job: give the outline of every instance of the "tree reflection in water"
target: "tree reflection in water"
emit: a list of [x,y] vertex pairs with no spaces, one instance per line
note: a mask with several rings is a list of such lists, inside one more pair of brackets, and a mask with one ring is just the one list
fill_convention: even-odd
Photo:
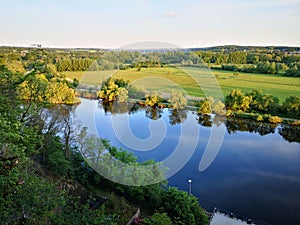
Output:
[[105,113],[105,114],[110,113],[113,115],[118,114],[126,114],[124,113],[132,114],[142,110],[144,110],[144,108],[137,103],[129,103],[131,102],[123,103],[118,103],[116,100],[115,102],[99,103],[98,107],[102,108],[100,107],[102,106]]
[[277,125],[278,124],[267,123],[259,122],[252,120],[237,118],[230,118],[232,117],[228,118],[227,119],[225,123],[227,130],[229,134],[234,133],[235,133],[238,131],[254,133],[259,133],[261,136],[266,135],[271,133],[275,133],[275,132]]
[[187,119],[187,111],[185,110],[178,110],[170,109],[169,112],[170,112],[169,119],[169,123],[172,125],[174,125],[182,123]]
[[[281,125],[263,122],[259,122],[252,120],[248,119],[244,119],[232,117],[227,117],[219,115],[202,114],[198,114],[197,120],[200,125],[206,127],[219,126],[223,124],[225,125],[229,134],[233,134],[237,132],[244,132],[257,133],[263,136],[269,134],[274,134],[278,126],[278,132],[286,141],[291,142],[295,142],[300,143],[300,127],[286,124]],[[156,120],[161,118],[164,112],[163,108],[155,107],[143,106],[137,103],[119,103],[116,102],[112,103],[101,103],[105,113],[118,114],[125,114],[123,113],[133,114],[145,110],[145,116],[153,120]],[[169,109],[169,123],[172,125],[180,124],[184,122],[187,118],[187,110],[177,110]]]
[[153,107],[147,106],[145,109],[146,117],[147,117],[153,120],[157,120],[157,119],[161,118],[163,111],[161,108],[157,107]]
[[296,142],[300,143],[300,127],[298,126],[286,125],[282,125],[281,129],[280,127],[279,129],[279,133],[283,138],[289,142]]
[[207,114],[198,114],[198,123],[203,126],[206,127],[210,127],[212,126],[212,122],[211,117],[212,119],[211,115]]
[[214,116],[207,114],[198,114],[198,123],[202,126],[207,127],[211,127],[212,125],[219,126],[225,124],[228,133],[233,134],[239,132],[244,132],[257,133],[262,136],[269,134],[274,134],[276,131],[277,126],[278,128],[278,132],[286,141],[291,142],[295,142],[300,143],[300,127],[286,124],[281,125],[264,122],[258,122],[253,120],[222,116],[220,115],[214,115]]

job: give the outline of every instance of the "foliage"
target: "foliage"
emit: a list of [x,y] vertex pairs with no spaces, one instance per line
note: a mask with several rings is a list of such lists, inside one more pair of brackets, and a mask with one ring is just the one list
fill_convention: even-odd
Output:
[[59,60],[57,64],[57,71],[61,72],[66,71],[85,71],[89,69],[90,70],[98,70],[98,66],[94,64],[94,60],[89,58],[83,58],[85,59],[79,58],[74,58],[72,59],[66,58]]
[[277,116],[270,116],[268,120],[270,123],[281,123],[283,120]]
[[59,174],[63,175],[67,177],[68,171],[72,168],[71,161],[66,158],[63,149],[63,145],[60,140],[58,136],[54,136],[48,133],[47,132],[44,136],[43,143],[43,163],[45,164],[49,171],[53,172],[55,174]]
[[159,197],[162,190],[160,186],[164,184],[165,169],[160,164],[153,161],[138,162],[136,157],[131,153],[110,145],[108,141],[91,136],[82,139],[86,134],[82,133],[78,142],[79,150],[91,167],[103,177],[102,182],[105,176],[105,179],[118,183],[113,185],[116,190],[133,200],[141,202],[143,201],[147,201],[153,205],[157,205],[160,201]]
[[106,214],[110,215],[114,215],[114,220],[112,221],[116,221],[119,224],[126,224],[129,220],[130,216],[134,214],[135,210],[135,208],[131,206],[127,200],[123,197],[118,196],[118,195],[113,192],[109,194],[107,202],[105,204],[105,210]]
[[244,96],[244,95],[239,89],[235,89],[231,91],[230,94],[226,96],[225,101],[226,108],[235,111],[241,111],[246,112],[250,107],[250,105],[252,101],[252,97],[250,96]]
[[272,113],[276,113],[278,110],[279,104],[279,100],[278,98],[271,95],[263,94],[261,90],[254,90],[250,93],[246,94],[246,96],[252,97],[252,101],[250,104],[250,106],[251,110],[255,110],[264,113],[268,113],[266,112]]
[[[106,217],[101,210],[91,210],[88,202],[77,201],[79,196],[69,196],[57,186],[60,186],[47,176],[39,163],[32,159],[43,159],[40,163],[44,163],[49,167],[57,174],[62,175],[74,165],[71,161],[67,161],[64,157],[64,149],[57,136],[53,128],[56,124],[49,125],[47,134],[42,133],[45,121],[42,121],[40,108],[35,106],[36,102],[23,103],[19,100],[17,95],[11,95],[12,92],[16,92],[22,80],[12,74],[4,68],[0,69],[0,89],[1,93],[0,98],[1,103],[0,112],[0,212],[0,221],[4,224],[94,224],[103,224],[104,220],[106,224],[115,224]],[[31,99],[39,99],[31,92]],[[43,76],[37,78],[44,80]]]
[[157,106],[161,103],[162,99],[158,93],[159,92],[154,91],[152,92],[149,94],[148,94],[145,96],[146,100],[145,104],[151,107]]
[[270,63],[269,61],[265,62],[262,62],[257,64],[256,68],[256,72],[259,73],[269,74],[273,74],[277,73],[276,68],[276,66],[274,62]]
[[166,191],[165,191],[162,197],[162,202],[161,206],[164,212],[165,212],[171,217],[174,224],[195,224],[199,225],[203,224],[203,225],[208,223],[206,215],[204,211],[199,205],[198,199],[196,197],[187,195],[187,192],[181,191],[176,188],[171,187]]
[[145,219],[143,222],[145,225],[159,225],[157,224],[164,225],[173,225],[171,218],[166,214],[168,213],[159,213],[158,212],[154,213],[151,217]]
[[199,103],[199,107],[198,112],[201,113],[207,114],[212,113],[212,108],[214,101],[213,97],[206,97],[205,99],[200,101]]
[[291,67],[287,70],[286,71],[284,75],[286,76],[295,77],[300,77],[300,63],[293,63],[289,66]]
[[215,100],[212,109],[213,107],[213,112],[217,114],[224,114],[225,108],[225,104],[220,100]]
[[25,80],[19,85],[18,92],[20,98],[30,101],[35,101],[46,102],[55,104],[62,103],[73,103],[75,96],[75,91],[67,85],[67,83],[55,78],[48,80],[44,74],[40,74],[35,72],[32,72],[25,76]]
[[256,121],[260,122],[264,120],[263,116],[259,114],[256,116]]
[[289,115],[293,116],[300,117],[300,96],[291,96],[286,99],[287,100],[283,103],[282,108],[283,112],[287,113]]
[[[56,191],[55,183],[48,183],[47,181],[40,178],[23,167],[17,169],[18,176],[17,177],[22,180],[22,185],[19,186],[15,185],[19,182],[11,180],[10,185],[0,186],[1,191],[0,200],[0,205],[1,213],[0,218],[2,223],[7,224],[46,224],[50,215],[54,212],[51,212],[57,207],[62,204],[61,193]],[[31,164],[26,166],[32,166]],[[11,175],[10,178],[14,178]]]
[[102,84],[101,89],[98,93],[97,96],[105,102],[110,102],[118,100],[118,102],[124,102],[126,101],[128,97],[127,84],[126,82],[120,79],[118,79],[116,80],[110,77],[105,81]]
[[72,104],[75,99],[75,91],[71,88],[65,83],[57,81],[53,81],[51,80],[48,85],[46,93],[46,100],[51,103],[55,104],[64,103],[68,103]]
[[168,101],[171,105],[171,107],[175,110],[182,109],[187,105],[187,101],[183,94],[181,92],[177,92],[173,91],[170,96],[170,99]]
[[120,103],[126,102],[126,101],[128,98],[128,93],[127,89],[126,89],[122,87],[120,88],[119,89],[119,94],[117,98],[117,101]]

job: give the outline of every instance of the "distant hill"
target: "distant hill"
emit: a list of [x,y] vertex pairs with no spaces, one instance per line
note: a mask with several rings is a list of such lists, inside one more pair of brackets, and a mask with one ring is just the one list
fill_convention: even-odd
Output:
[[300,54],[300,47],[279,46],[248,46],[230,45],[227,45],[223,46],[206,47],[202,48],[189,48],[190,51],[203,51],[222,52],[226,52],[224,53],[240,51],[255,52],[267,52],[274,51],[293,52],[299,52]]

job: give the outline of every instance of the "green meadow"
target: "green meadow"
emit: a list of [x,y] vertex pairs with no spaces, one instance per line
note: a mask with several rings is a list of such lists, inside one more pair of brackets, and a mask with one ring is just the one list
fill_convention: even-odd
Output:
[[162,92],[169,92],[175,89],[181,89],[188,95],[196,97],[211,96],[218,98],[228,95],[231,90],[237,88],[243,91],[244,93],[252,91],[254,89],[259,89],[267,94],[271,94],[278,97],[282,103],[286,97],[293,95],[300,96],[300,78],[288,77],[280,75],[255,74],[239,73],[234,73],[229,71],[213,70],[200,68],[180,67],[165,67],[161,68],[142,68],[140,72],[135,69],[104,71],[70,72],[64,72],[67,78],[77,78],[81,83],[96,86],[100,86],[103,80],[104,80],[110,76],[127,80],[134,85],[142,89],[150,91],[155,90]]

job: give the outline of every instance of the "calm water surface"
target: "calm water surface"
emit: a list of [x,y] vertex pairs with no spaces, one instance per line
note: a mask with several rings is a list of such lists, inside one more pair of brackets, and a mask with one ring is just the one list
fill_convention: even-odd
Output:
[[[182,169],[169,179],[169,185],[188,191],[188,180],[192,179],[192,193],[199,198],[201,206],[210,211],[217,207],[258,220],[277,225],[300,224],[300,135],[299,128],[283,128],[268,124],[260,124],[249,121],[236,120],[226,121],[221,118],[217,118],[212,122],[206,117],[202,118],[191,112],[183,112],[179,115],[172,115],[172,112],[166,109],[160,112],[135,108],[129,115],[128,111],[133,106],[104,107],[96,101],[82,99],[82,103],[76,108],[76,115],[88,129],[92,133],[98,133],[100,137],[109,139],[113,145],[132,151],[141,160],[155,159],[157,161],[162,161],[172,153],[178,143],[182,127],[184,123],[189,124],[192,120],[199,128],[199,139],[195,150],[190,160],[184,165]],[[112,126],[112,120],[117,121],[128,120],[131,131],[137,138],[144,139],[150,137],[149,123],[163,123],[166,134],[161,143],[151,151],[137,151],[130,149],[117,138],[114,129],[121,129]],[[225,132],[221,148],[211,165],[201,173],[198,168],[213,128]]]

